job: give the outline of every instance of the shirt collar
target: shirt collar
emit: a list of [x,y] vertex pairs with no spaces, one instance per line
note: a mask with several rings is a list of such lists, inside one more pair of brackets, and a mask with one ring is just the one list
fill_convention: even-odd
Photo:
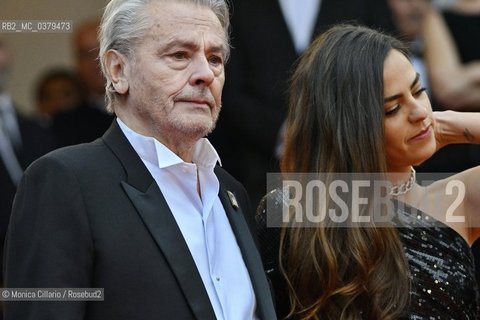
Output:
[[[129,128],[122,120],[117,117],[117,122],[131,144],[141,159],[149,162],[161,168],[165,168],[185,162],[183,160],[155,138],[142,135]],[[221,161],[216,151],[208,139],[202,138],[194,145],[193,162],[199,166],[213,169],[217,162],[221,165]]]
[[207,138],[201,138],[196,144],[194,148],[193,159],[193,163],[197,164],[198,166],[202,166],[208,168],[213,168],[217,162],[221,165],[221,160],[217,152],[213,146]]

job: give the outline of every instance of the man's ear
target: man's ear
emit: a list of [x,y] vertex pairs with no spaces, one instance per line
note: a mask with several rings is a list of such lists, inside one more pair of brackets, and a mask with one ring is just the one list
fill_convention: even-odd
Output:
[[106,52],[105,57],[105,68],[107,73],[116,92],[120,94],[124,94],[128,92],[129,86],[127,75],[128,61],[121,53],[116,50],[111,49]]

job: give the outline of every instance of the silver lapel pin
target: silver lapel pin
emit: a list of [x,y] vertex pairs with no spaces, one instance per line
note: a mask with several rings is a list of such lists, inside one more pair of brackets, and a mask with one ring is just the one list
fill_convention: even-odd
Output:
[[232,192],[227,190],[227,193],[229,197],[231,203],[234,209],[239,209],[239,206],[235,196]]

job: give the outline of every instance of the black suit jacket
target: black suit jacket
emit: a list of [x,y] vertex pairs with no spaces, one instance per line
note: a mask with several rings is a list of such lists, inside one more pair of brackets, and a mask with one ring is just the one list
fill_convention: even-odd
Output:
[[[34,162],[26,172],[16,197],[6,244],[5,280],[8,287],[84,287],[105,288],[104,302],[7,302],[6,307],[6,320],[105,319],[143,320],[154,319],[215,319],[214,312],[193,259],[170,210],[158,186],[120,129],[115,121],[102,138],[91,143],[59,149]],[[215,170],[220,182],[220,197],[242,253],[257,299],[257,312],[261,319],[275,319],[271,296],[256,246],[250,233],[247,221],[253,222],[247,195],[242,186],[220,167]],[[235,193],[240,208],[234,208],[229,199],[226,190]]]
[[[289,79],[298,56],[278,0],[232,0],[232,29],[231,36],[232,50],[230,59],[226,67],[226,80],[223,92],[223,109],[216,128],[210,138],[221,156],[223,167],[243,183],[248,191],[253,204],[257,205],[260,199],[266,192],[266,172],[278,172],[278,165],[274,153],[279,130],[286,117],[287,109],[287,95]],[[390,15],[385,1],[369,0],[322,0],[315,26],[314,37],[335,23],[344,22],[356,22],[391,30]]]

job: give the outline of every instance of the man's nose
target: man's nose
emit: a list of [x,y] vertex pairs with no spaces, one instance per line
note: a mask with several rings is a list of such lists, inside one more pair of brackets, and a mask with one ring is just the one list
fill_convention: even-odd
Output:
[[195,59],[195,60],[192,66],[192,73],[190,79],[190,83],[193,87],[193,85],[202,85],[209,86],[213,81],[215,77],[214,73],[210,64],[206,56],[202,56]]

